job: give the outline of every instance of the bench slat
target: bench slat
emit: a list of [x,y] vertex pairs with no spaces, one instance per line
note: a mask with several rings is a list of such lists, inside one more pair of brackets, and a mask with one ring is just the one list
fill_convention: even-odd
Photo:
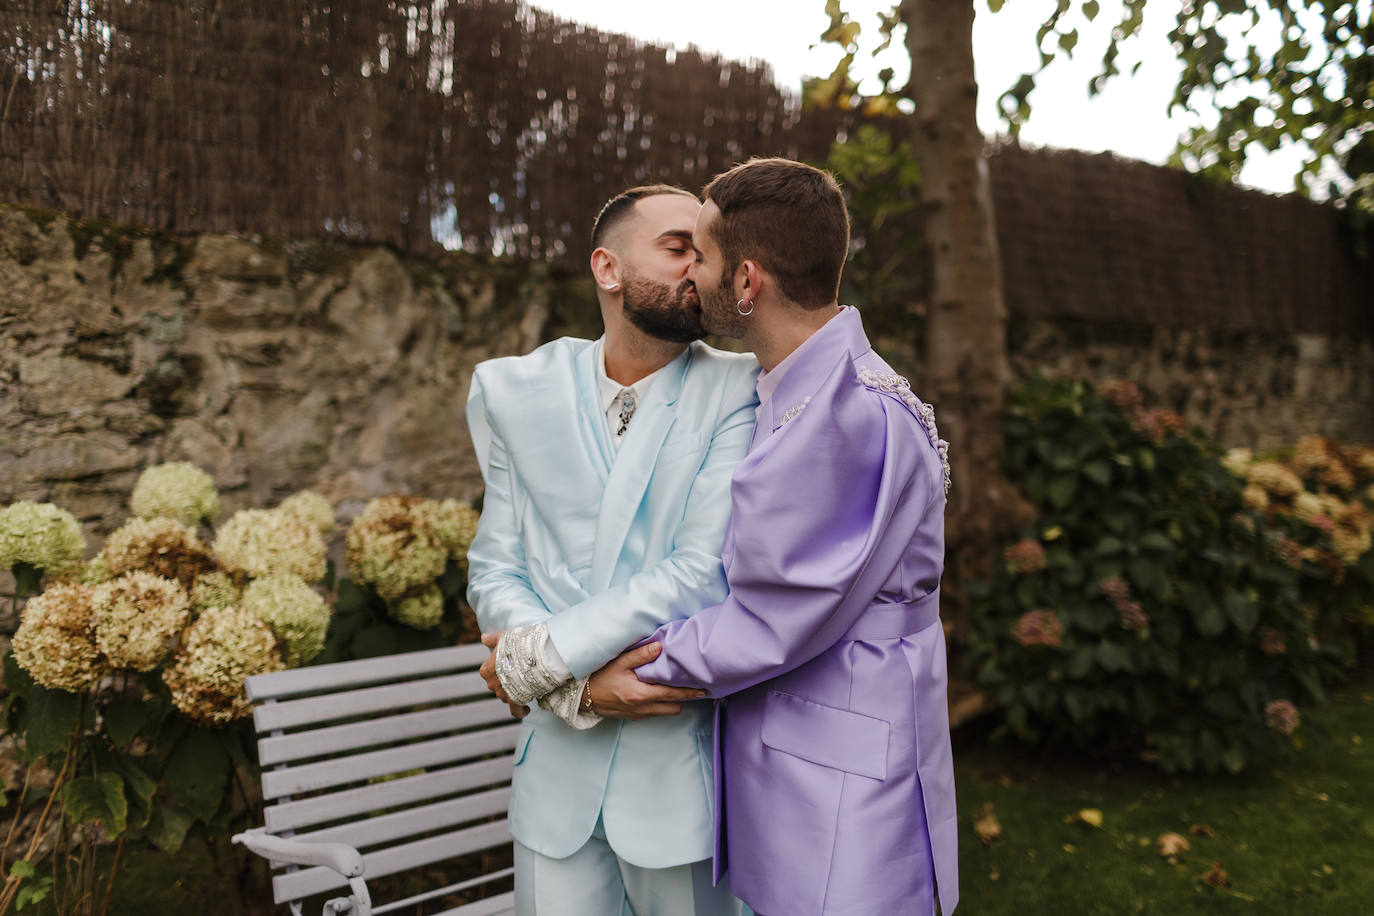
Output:
[[280,802],[265,809],[265,826],[270,833],[277,834],[347,817],[427,800],[481,786],[487,786],[509,781],[513,771],[513,758],[505,757],[473,763],[300,800]]
[[361,849],[389,844],[401,839],[473,821],[481,818],[506,813],[511,790],[506,787],[435,803],[297,835],[294,839],[312,842],[339,842]]
[[[382,905],[373,907],[374,916],[397,911],[448,895],[514,876],[514,867],[509,867],[443,887],[435,888],[407,897],[392,901]],[[457,909],[449,913],[466,912],[462,906]],[[473,906],[478,904],[467,904],[463,906]]]
[[[503,820],[423,839],[373,852],[364,855],[364,877],[371,879],[473,852],[498,846],[510,840],[507,821]],[[347,885],[347,880],[327,867],[315,867],[273,877],[274,901],[280,903],[313,895]]]
[[425,704],[471,697],[490,697],[485,681],[476,672],[466,674],[442,676],[260,705],[254,711],[254,726],[259,734]]
[[260,739],[258,747],[260,765],[264,767],[301,759],[380,745],[474,726],[499,722],[510,717],[509,706],[502,701],[493,698],[488,701],[478,701],[311,730]]
[[336,786],[400,772],[461,761],[489,753],[496,753],[513,749],[521,726],[506,726],[343,757],[262,773],[261,786],[264,799],[300,795]]
[[452,910],[445,911],[435,916],[509,916],[514,913],[514,892],[510,891],[501,895],[467,904]]
[[461,669],[476,668],[489,656],[490,650],[478,643],[332,664],[294,669],[249,677],[245,682],[247,697],[254,702],[328,690],[362,686]]

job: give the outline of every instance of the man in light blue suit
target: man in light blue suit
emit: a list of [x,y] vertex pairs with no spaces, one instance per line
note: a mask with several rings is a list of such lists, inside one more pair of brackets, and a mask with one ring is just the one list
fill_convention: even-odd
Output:
[[[645,686],[631,715],[682,712],[627,720],[583,717],[588,677],[646,633],[726,597],[720,554],[728,519],[730,476],[748,448],[755,412],[757,363],[751,356],[723,353],[700,343],[700,305],[687,273],[694,259],[690,236],[700,205],[695,197],[678,189],[652,185],[613,198],[596,221],[591,264],[606,332],[598,342],[561,338],[526,355],[485,361],[475,370],[466,413],[486,486],[483,515],[469,554],[469,600],[496,651],[483,672],[515,709],[538,700],[523,722],[516,748],[510,823],[516,842],[516,907],[521,916],[720,916],[737,913],[740,904],[710,876],[713,841],[713,737],[710,705],[687,702],[698,690]],[[519,627],[522,641],[490,638]],[[597,698],[598,711],[607,711],[610,698]]]

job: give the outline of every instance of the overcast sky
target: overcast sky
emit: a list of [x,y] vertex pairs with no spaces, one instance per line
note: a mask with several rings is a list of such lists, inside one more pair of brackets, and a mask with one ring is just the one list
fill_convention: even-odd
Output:
[[[1102,95],[1090,100],[1086,89],[1089,78],[1097,72],[1110,27],[1121,19],[1121,0],[1102,0],[1100,14],[1093,24],[1083,24],[1073,62],[1057,61],[1040,79],[1031,99],[1034,113],[1021,132],[1025,143],[1094,151],[1109,150],[1130,157],[1163,164],[1189,123],[1181,114],[1170,119],[1168,106],[1180,67],[1165,37],[1177,13],[1180,0],[1149,0],[1143,35],[1118,62],[1124,75],[1137,60],[1144,60],[1136,76],[1119,76]],[[658,44],[682,48],[692,45],[736,59],[761,59],[770,65],[781,86],[799,89],[803,76],[828,75],[841,55],[832,45],[809,50],[828,23],[823,0],[694,0],[689,4],[646,3],[642,0],[533,0],[533,6],[606,30],[627,33]],[[979,90],[979,125],[987,136],[1001,132],[995,114],[997,97],[1038,62],[1034,33],[1056,5],[1055,0],[1009,0],[998,14],[989,14],[985,0],[976,0],[974,51]],[[905,81],[908,69],[904,48],[894,47],[878,60],[865,53],[879,42],[877,11],[891,8],[893,0],[844,0],[843,7],[862,27],[859,74],[870,75],[888,65],[897,71],[897,85]],[[1293,148],[1252,158],[1242,175],[1243,183],[1275,192],[1290,192],[1301,157]]]

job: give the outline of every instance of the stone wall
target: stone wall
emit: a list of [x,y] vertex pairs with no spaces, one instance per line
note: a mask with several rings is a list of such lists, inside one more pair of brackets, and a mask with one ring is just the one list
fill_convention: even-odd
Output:
[[1244,446],[1263,451],[1291,447],[1300,436],[1314,432],[1348,443],[1374,443],[1374,339],[1297,333],[1285,335],[1095,324],[1066,319],[1046,320],[1020,316],[1011,321],[1009,346],[1013,369],[1020,375],[1044,369],[1097,380],[1130,379],[1146,393],[1148,405],[1169,408],[1213,434],[1226,447]]
[[[522,352],[557,334],[596,335],[599,322],[590,281],[504,261],[454,256],[437,263],[401,260],[387,248],[288,243],[207,235],[192,242],[0,206],[0,506],[19,499],[52,500],[72,511],[97,535],[123,522],[131,485],[142,468],[166,460],[189,460],[213,474],[229,510],[267,504],[303,486],[319,490],[348,518],[371,496],[392,490],[466,499],[477,496],[481,485],[462,414],[471,366],[489,356]],[[1374,356],[1371,341],[1106,326],[1020,317],[1011,323],[1011,351],[1018,373],[1042,368],[1137,381],[1157,405],[1170,407],[1216,433],[1225,444],[1273,448],[1313,431],[1349,441],[1374,441]],[[878,325],[874,343],[900,369],[920,379],[911,333]]]
[[19,499],[55,500],[100,534],[124,521],[127,497],[141,468],[167,460],[189,460],[214,475],[228,512],[249,505],[266,505],[303,486],[320,491],[349,518],[372,495],[399,490],[437,496],[476,497],[482,488],[462,412],[472,365],[493,355],[523,352],[550,335],[600,326],[589,283],[460,255],[440,263],[403,261],[386,248],[287,244],[208,235],[188,242],[0,206],[0,506]]

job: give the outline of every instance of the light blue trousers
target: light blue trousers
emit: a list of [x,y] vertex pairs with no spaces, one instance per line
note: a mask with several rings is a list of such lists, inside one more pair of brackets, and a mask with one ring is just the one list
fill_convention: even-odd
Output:
[[730,893],[726,881],[713,888],[711,880],[712,864],[710,859],[675,867],[654,869],[638,867],[619,858],[610,847],[599,819],[592,836],[582,848],[565,859],[548,858],[515,841],[514,850],[516,916],[741,916],[741,903]]

